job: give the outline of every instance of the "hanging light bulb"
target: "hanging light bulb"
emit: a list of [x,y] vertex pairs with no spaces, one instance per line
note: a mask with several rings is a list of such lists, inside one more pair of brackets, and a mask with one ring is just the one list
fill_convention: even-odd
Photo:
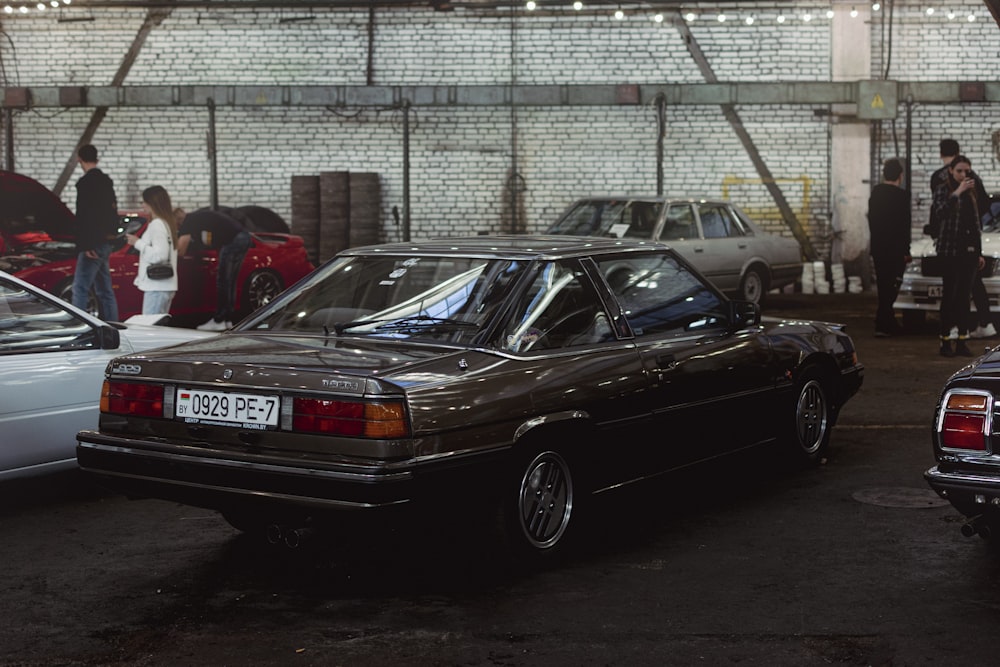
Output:
[[881,6],[879,2],[874,2],[872,5],[872,10],[876,12],[880,10]]
[[834,10],[830,9],[826,11],[826,17],[831,20],[834,16]]
[[534,0],[527,0],[526,4],[525,6],[528,11],[533,11],[535,10],[537,6]]
[[803,21],[808,22],[812,21],[812,15],[809,13],[807,13],[803,15]]
[[688,12],[685,16],[685,20],[688,22],[693,22],[696,20],[697,16],[692,12]]
[[624,16],[624,12],[623,11],[620,7],[615,11],[614,16],[617,20],[623,20]]
[[784,23],[786,19],[784,15],[783,14],[779,14],[776,19],[779,24],[783,24]]
[[850,17],[855,19],[858,15],[858,10],[854,7],[853,6],[850,12]]
[[755,19],[753,15],[750,15],[746,17],[745,22],[746,25],[751,25],[754,23]]
[[658,23],[662,23],[664,19],[664,17],[662,13],[658,13],[653,16],[653,18],[654,22]]
[[43,11],[46,9],[46,5],[44,3],[40,2],[36,6],[39,11]]
[[573,4],[573,8],[577,11],[578,11],[582,10],[583,6],[583,4],[580,0],[576,0]]
[[927,16],[931,16],[935,13],[933,12],[935,11],[933,7],[927,7],[925,11],[925,12]]
[[726,18],[725,14],[721,13],[717,16],[717,21],[721,23],[725,22]]
[[13,12],[13,8],[9,5],[6,5],[4,8],[4,12],[9,14]]
[[967,18],[967,21],[971,23],[976,21],[976,17],[974,13],[970,13]]
[[947,13],[947,16],[948,20],[954,20],[954,19],[956,15],[954,11],[950,9]]

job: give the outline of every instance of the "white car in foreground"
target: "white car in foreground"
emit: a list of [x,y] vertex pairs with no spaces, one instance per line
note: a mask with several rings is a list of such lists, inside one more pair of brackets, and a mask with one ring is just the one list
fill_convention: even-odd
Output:
[[80,429],[96,427],[105,368],[110,359],[121,355],[215,335],[208,332],[146,324],[105,322],[40,289],[6,273],[0,272],[0,439],[0,480],[76,468],[76,434]]

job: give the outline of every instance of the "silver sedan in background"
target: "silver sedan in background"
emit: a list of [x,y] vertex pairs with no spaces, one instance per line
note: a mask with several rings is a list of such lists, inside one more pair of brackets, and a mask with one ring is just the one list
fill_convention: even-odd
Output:
[[657,197],[585,197],[571,205],[553,225],[546,230],[546,234],[592,236],[654,240],[669,244],[691,263],[720,290],[742,300],[761,303],[767,291],[795,284],[801,278],[803,262],[802,251],[797,240],[764,231],[733,203],[719,199],[684,199]]

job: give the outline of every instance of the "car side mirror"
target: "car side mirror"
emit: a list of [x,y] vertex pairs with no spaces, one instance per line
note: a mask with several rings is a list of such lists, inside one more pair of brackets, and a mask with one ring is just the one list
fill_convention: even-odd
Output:
[[118,329],[111,325],[107,324],[103,324],[95,330],[96,336],[100,349],[110,350],[119,349],[121,342],[120,333]]
[[759,304],[748,301],[729,301],[730,310],[729,315],[729,320],[731,324],[731,330],[735,330],[758,325],[761,318],[761,312]]

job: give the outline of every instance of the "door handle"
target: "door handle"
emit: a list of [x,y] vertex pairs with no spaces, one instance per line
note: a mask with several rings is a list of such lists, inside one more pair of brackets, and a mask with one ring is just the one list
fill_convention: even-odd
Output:
[[674,354],[660,354],[655,357],[658,370],[667,370],[675,368],[677,364]]

